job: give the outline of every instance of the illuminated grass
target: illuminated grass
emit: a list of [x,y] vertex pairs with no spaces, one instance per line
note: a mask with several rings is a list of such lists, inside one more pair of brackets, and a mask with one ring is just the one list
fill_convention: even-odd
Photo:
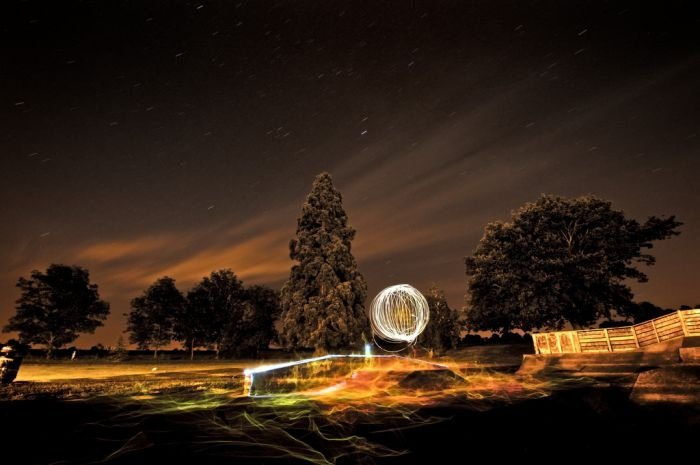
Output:
[[49,398],[99,402],[100,417],[81,427],[82,434],[88,437],[105,438],[106,450],[96,459],[105,463],[129,463],[147,452],[148,448],[165,448],[159,435],[174,435],[181,446],[192,453],[238,463],[293,461],[315,464],[369,463],[388,457],[400,457],[411,453],[411,445],[402,440],[402,432],[438,427],[464,411],[478,412],[548,396],[552,392],[586,384],[585,380],[542,380],[485,370],[475,371],[474,365],[447,361],[435,366],[447,366],[458,374],[460,380],[452,386],[436,388],[397,386],[395,375],[400,366],[371,366],[338,379],[333,379],[326,360],[321,363],[318,373],[329,377],[321,383],[326,388],[305,395],[298,393],[273,397],[251,398],[244,394],[244,376],[241,368],[223,368],[219,365],[194,372],[179,372],[164,370],[142,375],[122,375],[106,379],[76,380],[39,383],[21,383],[1,388],[0,398],[15,399]]
[[[309,396],[296,394],[272,397],[252,398],[244,395],[241,379],[233,380],[228,387],[213,387],[201,390],[171,390],[149,398],[117,396],[113,401],[137,407],[111,419],[109,426],[132,425],[150,417],[165,415],[177,418],[178,422],[199,433],[192,441],[192,446],[220,455],[257,460],[293,459],[317,465],[335,464],[341,462],[354,463],[360,459],[369,462],[373,459],[406,455],[411,450],[384,445],[382,439],[407,429],[422,428],[449,420],[452,416],[426,413],[438,406],[454,411],[462,409],[481,411],[495,407],[547,396],[554,390],[585,383],[585,381],[545,381],[485,371],[477,374],[464,377],[465,383],[454,388],[397,393],[391,390],[376,389],[370,393],[345,391],[338,395],[332,393]],[[118,449],[122,455],[129,448],[126,444]],[[359,424],[364,434],[357,434]]]

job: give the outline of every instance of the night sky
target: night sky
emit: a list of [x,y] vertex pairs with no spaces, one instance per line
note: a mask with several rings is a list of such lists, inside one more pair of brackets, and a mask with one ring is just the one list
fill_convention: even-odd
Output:
[[654,247],[659,264],[648,270],[650,283],[634,286],[636,297],[666,307],[700,303],[700,16],[679,2],[598,1],[276,1],[106,1],[2,2],[0,21],[0,325],[13,313],[17,278],[53,262],[86,266],[113,310],[105,327],[76,341],[80,346],[113,345],[123,328],[129,300],[163,274],[174,277],[183,291],[212,270],[231,267],[247,284],[281,285],[289,271],[288,247],[301,206],[316,174],[327,169],[342,193],[351,224],[358,230],[353,250],[373,296],[382,287],[403,281],[424,289],[434,283],[446,291],[451,306],[462,307],[466,285],[463,257],[473,251],[487,222],[508,218],[512,210],[546,192],[568,196],[596,193],[640,221],[651,215],[676,214],[684,224],[681,235]]

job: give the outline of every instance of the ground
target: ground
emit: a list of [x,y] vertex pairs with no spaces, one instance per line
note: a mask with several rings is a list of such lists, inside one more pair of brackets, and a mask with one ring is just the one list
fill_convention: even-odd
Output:
[[524,349],[517,347],[481,347],[450,353],[468,379],[468,389],[447,396],[414,402],[390,402],[386,398],[355,404],[329,399],[272,398],[251,399],[243,395],[242,369],[256,362],[120,362],[26,363],[15,384],[0,388],[0,427],[3,432],[5,456],[16,456],[24,464],[61,464],[252,463],[460,463],[485,457],[498,461],[559,461],[571,458],[597,460],[648,460],[658,454],[668,461],[694,450],[693,441],[700,432],[699,407],[659,402],[647,406],[630,400],[631,385],[628,380],[604,382],[583,378],[536,379],[513,374]]

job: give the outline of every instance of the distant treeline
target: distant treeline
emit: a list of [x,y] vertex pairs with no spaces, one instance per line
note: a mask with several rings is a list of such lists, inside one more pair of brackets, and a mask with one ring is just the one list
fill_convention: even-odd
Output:
[[[635,302],[628,281],[647,282],[647,277],[637,265],[653,265],[656,259],[649,252],[654,243],[679,235],[682,224],[673,217],[649,217],[644,223],[626,217],[622,211],[613,209],[610,201],[591,196],[573,198],[545,195],[513,212],[509,221],[490,222],[472,255],[465,258],[467,292],[465,308],[451,309],[442,291],[434,285],[425,294],[431,315],[427,326],[416,342],[419,349],[440,353],[461,345],[529,342],[522,332],[633,324],[671,312],[648,302]],[[360,351],[374,339],[367,316],[367,284],[350,249],[355,235],[342,204],[342,197],[328,173],[321,173],[314,181],[298,218],[296,232],[288,247],[293,264],[288,278],[279,290],[259,285],[245,286],[232,269],[225,268],[211,273],[185,293],[177,288],[174,278],[164,275],[131,300],[125,332],[130,344],[157,355],[176,341],[194,358],[195,351],[199,356],[260,357],[275,345],[289,351]],[[22,291],[16,305],[16,312],[2,331],[19,333],[20,343],[45,346],[47,359],[75,341],[80,334],[93,333],[110,314],[110,305],[99,297],[98,286],[92,282],[85,267],[51,264],[45,272],[33,270],[29,278],[20,277],[16,286]],[[121,337],[108,355],[116,359],[136,356]],[[495,333],[486,340],[473,333]],[[105,356],[104,349],[93,351],[98,356]]]
[[[120,361],[136,361],[153,362],[153,351],[133,349],[120,352],[114,347],[105,347],[99,344],[87,349],[72,347],[56,350],[52,353],[52,358],[56,360],[72,360],[78,362],[89,360]],[[509,333],[505,335],[494,334],[484,337],[474,334],[467,334],[451,348],[456,349],[473,346],[508,344],[532,344],[532,338],[530,334]],[[189,349],[181,348],[160,350],[158,360],[191,360],[191,354]],[[271,360],[284,358],[288,358],[288,351],[281,348],[268,348],[255,354],[255,359]],[[45,360],[46,350],[25,347],[23,351],[26,360]],[[196,360],[217,360],[217,354],[215,350],[199,349],[196,352]],[[313,350],[294,351],[296,355],[302,357],[309,357],[313,355]],[[422,351],[427,352],[429,348],[422,348]],[[449,355],[449,350],[443,353]],[[12,344],[17,344],[13,340]]]

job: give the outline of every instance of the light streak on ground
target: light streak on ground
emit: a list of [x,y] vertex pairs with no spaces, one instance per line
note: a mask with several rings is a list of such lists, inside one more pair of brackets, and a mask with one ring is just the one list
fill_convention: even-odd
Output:
[[[424,428],[447,421],[460,411],[484,411],[496,407],[545,397],[555,390],[583,384],[585,380],[546,380],[484,370],[473,372],[463,364],[448,362],[435,363],[393,356],[350,356],[330,355],[305,360],[280,363],[246,370],[246,375],[237,376],[229,386],[192,391],[121,397],[118,401],[133,407],[114,417],[112,425],[146,422],[150,416],[169,415],[199,432],[194,446],[242,460],[296,460],[317,465],[364,462],[411,453],[408,448],[392,446],[390,439],[407,429]],[[284,382],[293,381],[299,390],[278,395],[254,397],[247,396],[244,378],[267,375],[277,370],[284,374]],[[125,444],[118,454],[128,453],[129,444]]]
[[[81,437],[96,437],[105,448],[93,452],[94,461],[108,463],[137,463],[153,451],[171,450],[174,436],[182,449],[196,456],[215,457],[218,463],[300,462],[315,464],[371,463],[393,457],[400,463],[409,458],[414,444],[404,438],[450,429],[456,419],[476,418],[492,409],[543,400],[555,392],[584,386],[591,381],[579,379],[541,379],[487,369],[481,366],[515,366],[521,357],[519,350],[504,359],[502,348],[494,358],[489,347],[479,347],[455,354],[456,359],[422,360],[391,356],[326,356],[307,361],[272,362],[265,367],[255,367],[252,362],[173,362],[83,363],[29,363],[20,369],[20,376],[39,376],[39,371],[55,381],[36,382],[20,381],[4,388],[3,395],[9,399],[52,398],[70,400],[71,405],[83,403],[100,415],[80,427]],[[245,390],[245,367],[255,378],[280,369],[282,386],[289,380],[299,389],[268,397],[249,397]]]

